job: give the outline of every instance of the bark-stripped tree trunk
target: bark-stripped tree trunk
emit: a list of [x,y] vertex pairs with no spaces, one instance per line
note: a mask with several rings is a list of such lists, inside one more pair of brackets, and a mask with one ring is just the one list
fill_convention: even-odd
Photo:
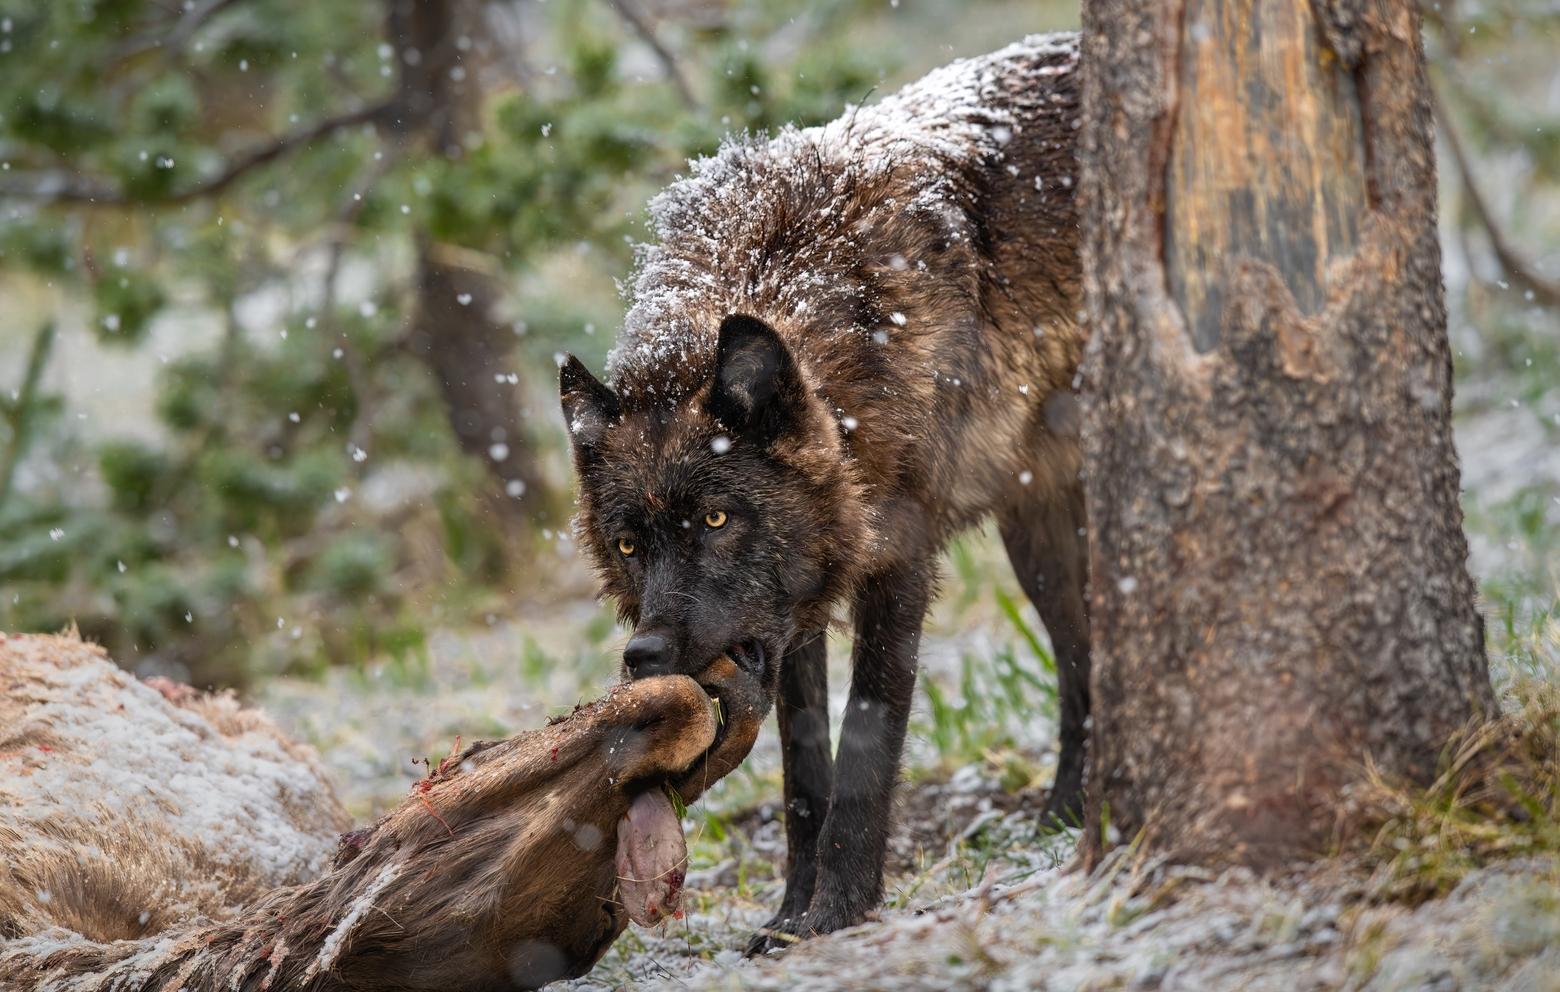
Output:
[[1085,289],[1093,336],[1085,363],[1087,495],[1091,521],[1094,735],[1085,857],[1100,855],[1106,823],[1180,859],[1267,865],[1324,851],[1333,834],[1340,791],[1368,758],[1392,773],[1424,776],[1450,733],[1493,706],[1458,499],[1459,474],[1450,425],[1451,371],[1441,284],[1431,120],[1415,6],[1408,0],[1096,0],[1086,3],[1081,178]]

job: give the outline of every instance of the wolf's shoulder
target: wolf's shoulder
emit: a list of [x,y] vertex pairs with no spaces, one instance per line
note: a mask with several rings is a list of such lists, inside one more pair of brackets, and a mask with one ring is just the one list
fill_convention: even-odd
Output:
[[951,162],[1001,154],[1005,145],[1036,117],[1060,108],[1077,88],[1073,81],[1079,54],[1079,35],[1073,32],[1032,35],[994,52],[958,60],[939,68],[853,116],[849,114],[819,130],[821,139],[895,156],[923,156]]
[[1080,36],[1075,31],[1030,35],[997,51],[959,59],[938,68],[870,105],[847,105],[842,115],[829,123],[807,128],[788,126],[773,134],[740,134],[727,137],[713,154],[690,162],[690,172],[652,200],[652,226],[662,235],[674,233],[678,221],[688,221],[687,206],[707,203],[736,183],[747,187],[742,195],[751,197],[755,186],[741,181],[759,178],[778,193],[793,193],[797,184],[825,185],[843,167],[854,174],[929,160],[943,166],[985,156],[1001,155],[1005,145],[1033,119],[1074,109]]
[[1016,138],[1055,129],[1076,116],[1078,34],[1068,32],[1030,35],[999,50],[950,62],[870,105],[847,107],[839,119],[814,127],[787,126],[772,134],[731,135],[710,155],[689,162],[689,172],[653,198],[649,206],[651,242],[640,247],[623,328],[608,371],[629,386],[642,370],[661,377],[668,363],[683,367],[694,380],[712,351],[719,315],[737,308],[788,313],[842,311],[845,298],[861,295],[846,276],[863,247],[861,233],[902,212],[945,214],[970,207],[974,174],[1008,160]]

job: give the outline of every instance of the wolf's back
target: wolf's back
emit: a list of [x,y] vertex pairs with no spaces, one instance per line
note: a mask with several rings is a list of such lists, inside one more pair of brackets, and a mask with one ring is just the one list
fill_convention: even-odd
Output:
[[641,247],[624,327],[608,366],[617,387],[629,393],[680,394],[707,375],[720,319],[729,312],[753,312],[787,325],[812,327],[808,339],[792,342],[825,366],[836,345],[853,343],[898,310],[871,278],[871,267],[883,256],[910,259],[915,248],[964,241],[974,253],[962,267],[952,255],[943,274],[954,281],[948,291],[979,295],[973,280],[996,274],[1003,262],[992,252],[992,225],[1050,232],[1072,224],[1072,163],[1077,111],[1077,34],[1033,35],[998,51],[945,65],[872,106],[850,108],[836,121],[806,129],[788,126],[772,136],[730,137],[714,154],[691,163],[690,173],[659,194],[650,205],[653,242]]

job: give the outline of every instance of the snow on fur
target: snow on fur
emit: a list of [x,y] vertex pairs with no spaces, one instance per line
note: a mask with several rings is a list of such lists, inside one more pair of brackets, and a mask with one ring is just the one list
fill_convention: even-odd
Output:
[[[740,136],[729,139],[711,156],[690,162],[691,173],[655,197],[649,206],[654,244],[641,246],[623,333],[608,363],[611,377],[671,361],[692,362],[711,349],[720,317],[748,297],[771,299],[778,311],[802,318],[810,310],[828,310],[825,301],[859,291],[840,277],[859,249],[860,233],[903,211],[917,212],[943,225],[952,238],[968,237],[970,193],[957,178],[976,164],[1000,165],[1008,143],[1051,97],[1046,78],[1075,71],[1079,50],[1075,33],[1034,35],[991,54],[954,61],[870,107],[852,108],[830,124],[803,129],[788,125],[771,137]],[[909,194],[861,204],[856,194],[890,172],[909,185]],[[775,258],[766,249],[805,218],[809,235]],[[1034,187],[1073,181],[1070,176],[1036,176]]]
[[171,917],[198,914],[220,917],[232,905],[264,890],[314,877],[329,861],[337,832],[348,822],[312,750],[287,740],[265,716],[240,707],[230,695],[214,696],[164,682],[159,689],[121,670],[97,647],[72,636],[0,636],[0,844],[8,853],[0,869],[0,935],[36,932],[56,924],[97,939],[120,939],[155,932]]
[[357,922],[374,906],[374,901],[401,872],[402,866],[397,862],[392,862],[384,866],[365,891],[353,901],[344,917],[336,925],[324,941],[305,975],[305,979],[312,978],[319,970],[329,971],[334,965]]

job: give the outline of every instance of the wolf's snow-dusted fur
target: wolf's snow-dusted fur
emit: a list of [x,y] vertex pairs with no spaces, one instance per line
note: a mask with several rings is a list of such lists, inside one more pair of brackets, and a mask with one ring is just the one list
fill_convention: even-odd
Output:
[[[1062,751],[1046,816],[1068,816],[1080,807],[1088,698],[1085,525],[1073,380],[1084,348],[1074,188],[1079,110],[1077,36],[1035,35],[992,54],[959,61],[825,126],[731,140],[651,202],[653,243],[641,250],[622,332],[604,384],[574,359],[560,369],[561,396],[581,484],[577,531],[623,617],[636,625],[624,660],[637,671],[694,670],[717,652],[748,644],[785,659],[781,683],[790,863],[787,893],[771,929],[804,935],[858,923],[877,902],[894,777],[914,691],[917,635],[931,597],[941,549],[957,531],[995,517],[1018,578],[1051,634],[1058,661]],[[851,693],[836,763],[829,741],[821,631],[848,608],[857,629]]]
[[[656,196],[650,206],[654,243],[642,248],[624,328],[608,366],[620,391],[659,387],[635,374],[666,368],[668,361],[691,365],[692,378],[707,372],[720,319],[730,312],[756,312],[775,323],[788,316],[810,324],[820,312],[851,316],[826,338],[807,337],[802,350],[811,356],[840,339],[870,338],[872,332],[903,333],[892,313],[873,312],[872,265],[893,260],[873,254],[895,247],[886,241],[907,219],[959,241],[979,237],[978,173],[996,166],[1029,190],[1024,198],[1070,210],[1073,176],[1057,172],[1058,159],[1071,159],[1071,141],[1047,154],[1022,138],[1026,125],[1046,116],[1048,107],[1071,112],[1071,95],[1047,83],[1076,69],[1077,35],[1065,33],[1030,37],[998,51],[945,65],[872,106],[848,109],[837,121],[811,128],[784,127],[776,135],[730,139],[712,156],[691,162],[691,175]],[[1071,312],[1054,315],[1072,323]]]

